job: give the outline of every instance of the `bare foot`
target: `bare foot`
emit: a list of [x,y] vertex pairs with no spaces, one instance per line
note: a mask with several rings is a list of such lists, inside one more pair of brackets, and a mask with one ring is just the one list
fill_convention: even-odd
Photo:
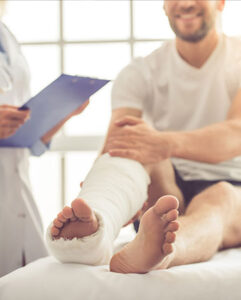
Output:
[[179,223],[177,222],[178,212],[178,200],[173,196],[164,196],[159,199],[154,206],[147,210],[141,219],[138,233],[135,239],[113,256],[110,263],[110,270],[114,272],[123,273],[145,273],[154,269],[163,269],[168,267],[174,256],[174,249],[173,244],[176,238],[175,231],[177,231],[179,227]]
[[76,199],[71,203],[71,207],[64,207],[62,211],[58,214],[56,219],[53,221],[53,225],[51,229],[51,234],[54,239],[58,239],[62,237],[65,239],[81,238],[92,234],[97,231],[98,227],[98,222],[95,215],[89,206],[85,202],[84,200],[80,199]]

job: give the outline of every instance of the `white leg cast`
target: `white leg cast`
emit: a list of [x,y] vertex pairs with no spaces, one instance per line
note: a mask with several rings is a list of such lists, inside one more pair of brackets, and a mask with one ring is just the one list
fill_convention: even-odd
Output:
[[62,238],[54,240],[51,236],[50,231],[50,226],[47,232],[47,242],[51,252],[58,259],[63,262],[74,262],[95,265],[108,264],[112,255],[113,249],[113,242],[123,225],[132,218],[135,214],[142,206],[147,198],[147,192],[150,179],[146,171],[142,165],[135,161],[123,158],[111,157],[107,154],[98,158],[85,180],[81,191],[78,197],[83,199],[92,208],[96,215],[99,223],[98,231],[91,235],[80,239],[75,238],[71,240],[65,240]]

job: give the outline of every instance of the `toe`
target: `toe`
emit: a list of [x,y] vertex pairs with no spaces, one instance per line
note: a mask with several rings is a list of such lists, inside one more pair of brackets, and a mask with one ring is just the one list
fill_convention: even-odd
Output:
[[170,210],[177,209],[179,204],[178,200],[174,196],[170,196],[168,195],[160,198],[156,203],[154,207],[155,212],[158,214],[165,214],[169,212]]
[[169,222],[175,221],[178,217],[178,211],[176,209],[172,209],[174,210],[171,210],[166,214],[165,219]]
[[75,199],[71,204],[72,207],[74,212],[75,216],[82,220],[88,220],[92,218],[93,214],[91,208],[86,204],[84,200],[80,199]]
[[52,225],[51,232],[52,236],[56,237],[57,236],[59,235],[60,231],[57,227],[53,226]]
[[173,243],[174,242],[176,238],[176,234],[173,232],[167,232],[165,236],[165,242],[168,243]]
[[167,255],[173,252],[173,245],[169,243],[164,243],[163,247],[162,247],[164,255]]
[[56,226],[54,227],[61,228],[63,227],[63,223],[58,220],[59,219],[55,219],[53,222],[53,224]]
[[177,231],[179,228],[179,223],[177,221],[173,221],[169,223],[168,224],[165,229],[165,232],[169,232],[167,231],[173,232]]
[[62,210],[63,216],[67,219],[69,219],[73,217],[74,215],[73,211],[70,207],[66,206],[65,208],[64,206],[63,212]]
[[63,216],[63,214],[61,211],[57,216],[57,218],[60,222],[64,223],[68,220]]

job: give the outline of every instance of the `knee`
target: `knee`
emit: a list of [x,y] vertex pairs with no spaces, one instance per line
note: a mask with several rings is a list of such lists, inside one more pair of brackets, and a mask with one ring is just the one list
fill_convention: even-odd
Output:
[[238,196],[237,188],[228,182],[226,181],[222,181],[216,184],[218,195],[220,195],[220,199],[223,199],[224,203],[224,205],[228,206],[228,208],[232,207],[237,200]]
[[206,189],[199,194],[194,197],[191,202],[194,204],[196,203],[196,204],[200,203],[221,208],[222,208],[226,211],[227,211],[232,207],[234,202],[237,198],[237,192],[234,186],[231,184],[225,181],[221,181],[217,183]]
[[217,192],[219,194],[224,196],[224,198],[229,199],[227,198],[232,198],[236,197],[237,194],[236,189],[233,185],[226,181],[220,181],[220,182],[216,184],[213,186]]

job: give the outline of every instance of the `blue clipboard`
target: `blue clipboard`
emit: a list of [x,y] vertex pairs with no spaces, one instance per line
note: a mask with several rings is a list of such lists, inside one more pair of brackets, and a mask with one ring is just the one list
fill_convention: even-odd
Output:
[[104,80],[100,79],[62,74],[62,75],[45,88],[21,107],[19,109],[30,109],[31,111],[30,119],[12,136],[6,139],[0,139],[0,147],[19,147],[21,148],[26,147],[28,148],[32,146],[46,133],[84,103],[92,95],[109,82],[109,80]]

